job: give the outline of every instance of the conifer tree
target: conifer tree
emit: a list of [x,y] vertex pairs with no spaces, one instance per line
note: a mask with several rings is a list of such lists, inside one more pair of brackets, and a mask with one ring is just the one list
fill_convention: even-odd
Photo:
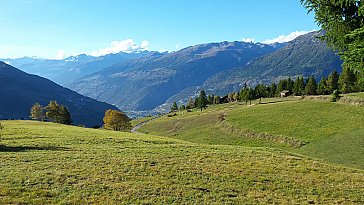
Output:
[[293,91],[294,85],[294,81],[289,77],[287,80],[286,90],[288,90],[291,94]]
[[339,75],[337,71],[336,70],[332,72],[331,72],[328,77],[327,82],[327,87],[328,93],[333,93],[334,90],[338,90],[339,89],[339,85],[338,83],[339,79]]
[[294,87],[293,91],[296,96],[300,96],[304,94],[305,90],[305,86],[303,76],[299,76],[299,78],[298,76],[294,82]]
[[266,86],[265,86],[262,84],[258,84],[257,86],[256,84],[255,91],[256,92],[254,92],[256,96],[255,97],[259,98],[259,103],[261,103],[261,99],[264,97],[266,97],[267,93],[267,91]]
[[177,101],[174,101],[170,109],[171,112],[175,112],[178,111],[178,106],[176,102]]
[[206,109],[207,105],[207,99],[206,94],[204,90],[201,90],[199,95],[197,103],[197,107],[200,108],[201,112],[202,112],[203,109]]
[[209,99],[209,104],[212,104],[210,105],[215,104],[214,100],[215,96],[216,95],[212,94],[210,100]]
[[281,79],[278,84],[277,87],[276,91],[276,95],[278,96],[280,92],[284,91],[282,90],[287,90],[287,79]]
[[305,88],[305,94],[308,95],[315,95],[317,90],[317,84],[315,79],[312,75],[308,80]]
[[358,89],[356,89],[356,85],[357,79],[355,74],[351,69],[347,68],[343,68],[342,72],[339,78],[339,85],[341,93],[347,93],[354,92]]
[[269,97],[275,97],[275,95],[277,87],[275,83],[273,82],[270,87],[270,90]]
[[327,79],[324,77],[322,77],[317,87],[317,94],[322,95],[330,94],[329,93],[327,87],[327,82],[326,84]]
[[186,109],[193,109],[194,107],[194,101],[192,97],[190,97],[186,107]]
[[61,124],[71,125],[73,121],[72,122],[71,114],[68,109],[68,108],[62,105],[63,106],[60,106],[61,123],[60,121]]
[[179,108],[179,111],[182,111],[186,110],[186,106],[182,104]]

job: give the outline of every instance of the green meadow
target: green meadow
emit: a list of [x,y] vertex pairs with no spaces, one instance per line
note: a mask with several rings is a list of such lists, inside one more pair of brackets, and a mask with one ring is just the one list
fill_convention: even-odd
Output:
[[313,100],[301,100],[292,97],[281,100],[281,98],[271,99],[264,99],[260,105],[257,100],[250,106],[239,103],[233,103],[209,107],[209,108],[202,112],[196,111],[189,113],[178,113],[178,115],[173,117],[164,117],[149,123],[142,127],[139,131],[146,133],[154,134],[197,143],[223,145],[238,145],[246,147],[265,147],[278,148],[286,151],[304,155],[328,162],[360,169],[364,169],[364,107],[341,103],[324,102]]
[[48,123],[25,121],[0,121],[6,127],[2,131],[0,150],[1,157],[0,166],[0,204],[158,204],[265,204],[324,203],[328,204],[339,203],[364,203],[363,185],[364,181],[364,171],[327,163],[307,157],[272,148],[223,145],[211,145],[143,134],[135,134],[92,129]]

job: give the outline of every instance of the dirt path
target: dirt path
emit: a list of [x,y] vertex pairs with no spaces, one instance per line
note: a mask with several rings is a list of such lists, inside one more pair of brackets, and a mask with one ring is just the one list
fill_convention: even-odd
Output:
[[141,123],[140,123],[131,129],[131,133],[140,134],[145,134],[137,131],[140,127],[141,127],[149,122],[154,120],[160,118],[160,116],[157,116],[157,117],[150,119]]

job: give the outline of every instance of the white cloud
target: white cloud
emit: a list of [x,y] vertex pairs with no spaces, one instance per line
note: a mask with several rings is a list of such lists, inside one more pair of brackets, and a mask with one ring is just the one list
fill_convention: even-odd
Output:
[[54,59],[59,60],[61,60],[65,58],[66,56],[64,55],[66,55],[65,51],[61,50],[59,50],[54,58]]
[[8,61],[5,61],[3,62],[9,65],[10,65],[12,64]]
[[291,33],[287,35],[284,34],[279,36],[279,37],[263,41],[261,42],[265,44],[280,43],[287,42],[291,41],[300,36],[306,34],[310,32],[314,31],[316,30],[311,30],[313,31],[296,31]]
[[242,38],[242,42],[253,43],[255,42],[255,39],[253,38]]
[[180,47],[180,44],[178,42],[175,47],[177,51]]
[[125,39],[127,40],[117,41],[112,41],[110,44],[110,46],[90,53],[93,56],[101,56],[113,53],[126,52],[130,52],[143,50],[147,50],[149,46],[149,42],[147,41],[142,41],[140,45],[139,45],[132,39]]

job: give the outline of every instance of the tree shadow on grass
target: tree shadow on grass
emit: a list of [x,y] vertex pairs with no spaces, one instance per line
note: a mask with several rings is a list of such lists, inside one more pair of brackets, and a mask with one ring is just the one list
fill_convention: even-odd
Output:
[[65,147],[49,146],[12,146],[0,145],[0,152],[18,152],[35,151],[39,150],[42,151],[66,151],[70,149]]
[[264,102],[259,103],[261,104],[272,104],[276,103],[287,102],[287,101],[282,100],[280,101],[276,101]]

